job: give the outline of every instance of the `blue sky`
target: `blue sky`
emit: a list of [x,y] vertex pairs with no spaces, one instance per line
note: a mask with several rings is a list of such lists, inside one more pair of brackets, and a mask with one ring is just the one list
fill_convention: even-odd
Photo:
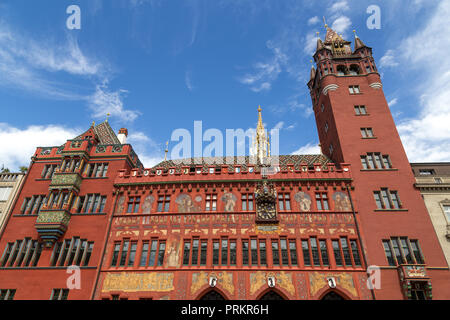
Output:
[[[110,123],[115,130],[125,127],[130,131],[129,139],[146,167],[153,165],[163,158],[165,143],[176,128],[192,130],[195,119],[203,121],[203,129],[216,128],[220,130],[256,127],[258,105],[262,105],[264,122],[268,128],[280,128],[280,154],[318,153],[318,137],[307,86],[317,31],[324,37],[325,33],[322,18],[348,40],[353,41],[353,28],[364,42],[374,50],[374,56],[382,77],[385,92],[410,161],[449,161],[450,154],[450,59],[445,59],[450,46],[450,1],[398,0],[383,1],[339,0],[332,1],[274,0],[192,0],[188,1],[150,0],[0,0],[0,7],[0,163],[15,171],[20,165],[28,165],[36,146],[59,145],[88,128],[93,121],[104,122],[107,112],[111,113]],[[81,30],[67,30],[67,7],[74,3],[81,8]],[[372,3],[381,7],[381,30],[369,30],[365,24],[370,15],[365,11]]]

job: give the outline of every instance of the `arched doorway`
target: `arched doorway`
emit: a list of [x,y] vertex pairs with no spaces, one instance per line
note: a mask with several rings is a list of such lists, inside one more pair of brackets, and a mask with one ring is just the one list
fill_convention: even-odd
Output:
[[259,300],[285,300],[282,296],[277,293],[273,291],[269,291],[263,295]]
[[337,293],[333,291],[330,291],[324,296],[323,297],[321,300],[346,300],[342,296]]
[[203,295],[199,300],[226,300],[221,294],[214,290],[211,290]]

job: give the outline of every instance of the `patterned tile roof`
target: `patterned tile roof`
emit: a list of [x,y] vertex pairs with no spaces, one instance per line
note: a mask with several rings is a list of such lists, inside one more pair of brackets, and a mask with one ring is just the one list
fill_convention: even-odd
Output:
[[[168,169],[173,168],[179,169],[184,166],[201,166],[205,172],[209,166],[228,164],[230,169],[233,170],[235,165],[241,165],[241,170],[247,170],[247,166],[249,162],[250,157],[246,156],[240,157],[220,157],[198,158],[192,158],[177,160],[176,161],[170,160],[164,161],[153,167],[153,169],[160,168]],[[287,164],[293,164],[296,170],[300,169],[300,165],[303,164],[312,165],[316,163],[321,164],[324,168],[328,164],[332,162],[330,159],[323,155],[319,154],[320,155],[280,155],[279,158],[280,169],[283,170],[287,169]]]
[[[94,131],[97,135],[100,141],[100,144],[104,145],[121,144],[117,137],[115,133],[107,121],[104,122],[99,124],[94,127]],[[86,132],[83,133],[73,140],[77,140],[81,139]]]

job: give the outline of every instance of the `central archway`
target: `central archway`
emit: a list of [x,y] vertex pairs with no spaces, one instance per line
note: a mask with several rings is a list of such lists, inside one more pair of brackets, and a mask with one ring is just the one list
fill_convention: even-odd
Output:
[[261,297],[259,300],[285,300],[281,295],[276,292],[271,290],[272,291],[269,291],[262,296]]
[[211,290],[203,295],[199,300],[226,300],[220,293],[214,290]]
[[346,300],[346,299],[337,293],[333,291],[331,291],[327,293],[327,294],[323,296],[321,300]]

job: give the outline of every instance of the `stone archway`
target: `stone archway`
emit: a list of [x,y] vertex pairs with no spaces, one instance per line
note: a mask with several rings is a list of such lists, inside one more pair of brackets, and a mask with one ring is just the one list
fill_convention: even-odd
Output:
[[281,295],[276,292],[272,290],[269,291],[265,293],[265,294],[261,296],[259,300],[285,300]]
[[210,290],[202,296],[201,297],[199,300],[226,300],[224,296],[223,296],[218,292],[215,290]]
[[347,300],[344,297],[334,291],[331,291],[329,292],[323,296],[321,300]]

